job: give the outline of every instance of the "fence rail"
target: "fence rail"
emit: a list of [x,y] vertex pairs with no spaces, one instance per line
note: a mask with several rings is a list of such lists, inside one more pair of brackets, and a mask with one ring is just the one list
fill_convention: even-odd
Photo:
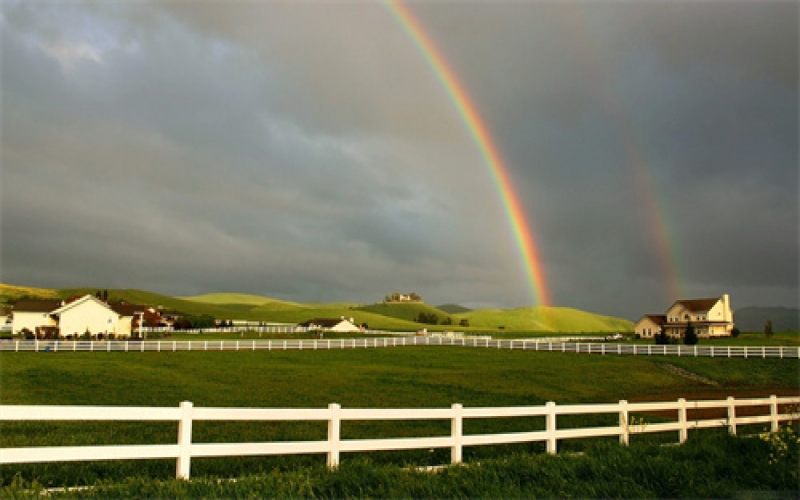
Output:
[[[621,444],[629,444],[630,435],[658,432],[677,432],[680,443],[687,441],[689,430],[725,426],[731,434],[737,434],[737,424],[770,424],[770,432],[776,432],[781,422],[800,419],[798,412],[800,397],[778,397],[774,395],[768,398],[689,401],[682,399],[670,402],[631,403],[624,401],[614,404],[558,405],[551,401],[542,406],[478,408],[465,408],[459,403],[447,408],[385,409],[348,409],[334,403],[322,409],[228,408],[195,408],[190,401],[171,408],[66,406],[0,406],[0,421],[172,421],[178,423],[177,443],[154,445],[32,447],[0,448],[0,464],[103,460],[154,459],[176,459],[176,477],[189,479],[192,457],[209,457],[326,454],[328,466],[339,465],[341,452],[363,452],[441,448],[450,448],[452,464],[463,462],[463,447],[519,443],[544,442],[547,453],[556,454],[559,441],[617,435]],[[316,441],[237,443],[192,443],[192,424],[196,421],[327,421],[327,439]],[[341,440],[341,422],[365,420],[450,420],[452,432],[445,436]],[[464,419],[508,418],[512,417],[544,417],[544,430],[498,434],[464,434]],[[611,414],[618,416],[618,424],[605,427],[557,428],[559,415]],[[667,422],[633,425],[630,416],[634,412],[670,412],[674,415]],[[725,417],[700,419],[698,410],[723,409]],[[737,416],[737,409],[748,407],[747,416]],[[694,418],[690,418],[689,411],[695,411]]]
[[197,351],[264,350],[305,350],[394,347],[409,346],[456,346],[480,348],[558,352],[610,355],[645,355],[649,356],[771,358],[800,359],[800,347],[786,346],[740,346],[628,344],[612,342],[581,342],[574,339],[536,339],[502,340],[485,337],[471,338],[417,336],[325,339],[219,340],[157,340],[149,341],[127,340],[85,341],[24,340],[0,341],[0,351],[70,352],[85,351],[96,352]]

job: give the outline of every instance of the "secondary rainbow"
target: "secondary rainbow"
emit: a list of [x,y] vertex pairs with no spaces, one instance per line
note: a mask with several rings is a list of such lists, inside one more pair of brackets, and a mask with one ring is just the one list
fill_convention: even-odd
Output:
[[512,181],[492,138],[476,108],[463,86],[438,49],[414,15],[404,4],[396,0],[385,0],[384,3],[402,28],[417,47],[447,93],[461,117],[481,154],[500,195],[514,234],[528,282],[531,287],[533,304],[550,305],[550,300],[540,258],[533,231],[525,216],[521,203],[512,185]]
[[666,201],[656,186],[656,176],[637,128],[634,124],[632,115],[622,96],[615,88],[609,68],[601,64],[604,59],[599,48],[603,45],[592,39],[586,25],[584,10],[572,3],[566,3],[562,6],[564,14],[561,19],[564,31],[568,33],[583,57],[583,62],[591,71],[596,92],[600,97],[599,101],[610,118],[609,122],[619,134],[626,158],[625,166],[629,169],[634,195],[637,201],[636,208],[641,214],[644,227],[643,233],[648,236],[662,268],[661,285],[666,303],[686,296],[678,242],[672,231]]

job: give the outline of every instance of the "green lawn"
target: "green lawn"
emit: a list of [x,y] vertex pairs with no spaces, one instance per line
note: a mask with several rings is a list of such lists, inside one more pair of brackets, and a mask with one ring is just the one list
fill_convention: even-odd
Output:
[[[253,351],[109,353],[1,353],[0,360],[1,399],[3,404],[68,405],[174,406],[186,399],[198,407],[325,407],[334,401],[345,407],[445,407],[461,402],[465,407],[539,405],[551,400],[563,404],[648,400],[700,399],[799,393],[797,360],[605,356],[449,347],[417,347],[320,351]],[[3,423],[0,442],[4,446],[28,446],[136,443],[174,443],[177,425],[173,423],[102,422],[16,423]],[[166,479],[174,475],[174,460],[12,465],[0,467],[0,484],[8,484],[17,472],[28,480],[36,479],[46,484],[90,484],[100,478],[121,478],[138,475]],[[325,423],[239,423],[197,422],[192,435],[195,442],[325,439]],[[324,457],[290,457],[203,459],[192,460],[193,475],[211,474],[227,477],[320,464]],[[449,434],[449,422],[351,422],[343,424],[343,438],[437,435]],[[465,422],[465,433],[508,432],[543,428],[543,418],[531,419],[484,419]],[[449,450],[369,453],[375,463],[443,464],[448,462]],[[498,447],[473,447],[465,449],[465,460],[472,462],[519,451],[542,452],[541,444]],[[582,417],[580,424],[614,425],[615,415]],[[719,384],[712,386],[667,368],[676,367]],[[563,450],[582,450],[584,445],[578,440],[559,447]],[[558,425],[571,425],[565,416]]]
[[[407,406],[448,406],[456,401],[468,406],[540,404],[549,400],[565,403],[634,400],[648,394],[685,392],[687,398],[695,390],[708,388],[659,368],[665,363],[677,364],[719,382],[719,393],[747,390],[762,394],[773,389],[796,390],[799,385],[797,360],[609,356],[433,346],[427,347],[317,351],[168,352],[156,353],[2,353],[0,360],[3,404],[79,404],[174,405],[186,399],[200,406],[324,406],[334,401],[346,406],[402,407]],[[766,373],[765,377],[749,380],[755,372]]]

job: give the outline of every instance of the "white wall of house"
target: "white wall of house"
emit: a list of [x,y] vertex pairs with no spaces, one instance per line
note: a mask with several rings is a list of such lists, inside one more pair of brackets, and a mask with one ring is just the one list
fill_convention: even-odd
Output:
[[659,332],[661,327],[648,316],[645,316],[637,322],[635,326],[635,334],[642,338],[652,338]]
[[131,336],[132,328],[132,323],[134,318],[131,316],[120,316],[116,324],[116,330],[114,331],[115,335],[120,336]]
[[711,321],[717,321],[732,322],[733,318],[733,314],[730,308],[729,295],[723,295],[720,301],[719,301],[708,311],[708,319]]
[[119,315],[105,304],[91,297],[85,297],[56,311],[59,316],[60,335],[64,336],[71,335],[81,335],[88,331],[93,335],[113,333],[117,330]]
[[725,294],[707,310],[690,311],[680,302],[674,303],[666,313],[667,323],[664,328],[669,336],[680,337],[685,333],[687,322],[692,322],[699,337],[712,337],[729,336],[734,326],[733,319],[733,312],[730,307],[729,295]]
[[35,333],[38,327],[47,326],[57,326],[57,323],[55,319],[51,317],[49,312],[27,312],[16,311],[12,313],[12,331],[14,334],[18,334],[23,330],[27,328],[30,332]]

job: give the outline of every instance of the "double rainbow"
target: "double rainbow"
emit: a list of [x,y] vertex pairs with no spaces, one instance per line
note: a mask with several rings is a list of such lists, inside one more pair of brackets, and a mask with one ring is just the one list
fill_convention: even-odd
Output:
[[398,0],[385,0],[384,3],[399,24],[419,50],[453,103],[461,117],[478,149],[499,193],[513,231],[528,282],[531,288],[532,303],[546,306],[551,304],[544,276],[542,263],[532,229],[526,218],[520,201],[513,188],[510,176],[487,128],[464,87],[419,22],[405,5]]

